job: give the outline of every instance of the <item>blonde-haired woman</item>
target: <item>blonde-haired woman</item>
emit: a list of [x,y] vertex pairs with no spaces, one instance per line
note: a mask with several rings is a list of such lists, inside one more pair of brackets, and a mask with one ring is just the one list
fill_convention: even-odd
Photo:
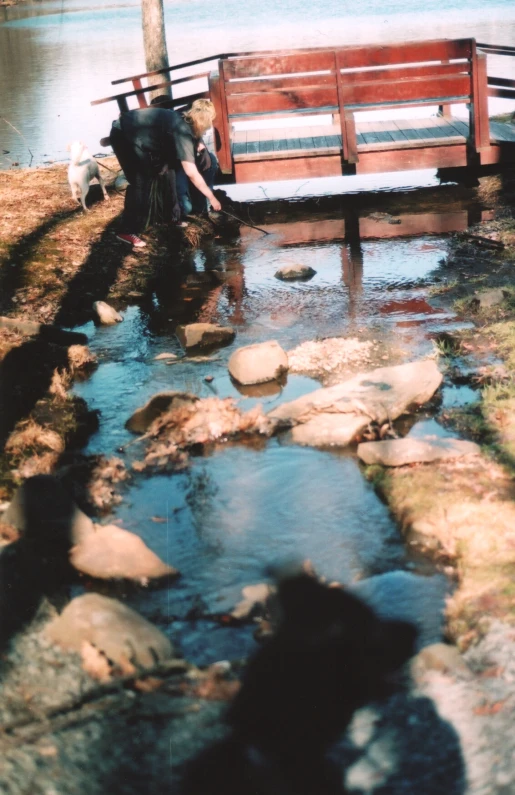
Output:
[[[197,213],[207,208],[207,200],[215,211],[221,210],[221,204],[214,195],[212,189],[216,160],[205,148],[201,137],[212,124],[215,114],[211,101],[201,99],[194,102],[190,110],[183,115],[163,106],[159,102],[148,108],[126,111],[113,123],[110,136],[112,148],[120,163],[129,184],[126,190],[122,227],[116,238],[137,248],[147,245],[139,236],[147,220],[152,180],[159,174],[167,173],[171,191],[174,198],[171,221],[177,225],[186,225],[181,217],[194,209]],[[181,185],[184,205],[181,209],[177,195],[177,182]]]
[[215,210],[220,209],[216,207],[198,182],[196,171],[212,192],[215,176],[218,169],[218,165],[215,155],[206,148],[202,136],[211,128],[216,115],[213,103],[208,99],[200,98],[193,102],[190,110],[183,113],[183,118],[189,128],[188,132],[182,128],[180,134],[186,136],[184,143],[187,143],[187,151],[191,156],[191,142],[187,139],[192,139],[193,148],[195,155],[193,162],[190,155],[187,160],[181,160],[176,172],[177,193],[182,219],[191,214],[201,214],[207,211],[207,199]]

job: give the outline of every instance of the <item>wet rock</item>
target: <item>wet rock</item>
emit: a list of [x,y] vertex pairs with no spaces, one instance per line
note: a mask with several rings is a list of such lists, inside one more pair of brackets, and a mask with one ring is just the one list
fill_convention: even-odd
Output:
[[156,419],[149,429],[150,442],[147,448],[144,462],[134,462],[133,467],[140,472],[148,467],[164,468],[170,465],[181,468],[187,465],[188,460],[187,449],[202,446],[221,440],[243,436],[255,435],[269,438],[276,430],[278,423],[264,415],[259,405],[247,412],[241,411],[232,398],[221,399],[216,397],[210,397],[177,407],[174,407]]
[[319,389],[296,400],[276,407],[267,415],[272,419],[293,426],[292,439],[299,444],[325,446],[329,445],[344,446],[356,439],[369,423],[375,422],[381,425],[400,416],[411,406],[423,405],[431,398],[441,384],[442,376],[433,360],[423,360],[402,365],[382,368],[359,374],[335,386]]
[[112,325],[122,321],[123,317],[112,307],[104,301],[95,301],[93,304],[93,309],[100,324],[105,325]]
[[285,281],[302,279],[300,280],[306,280],[312,278],[317,272],[309,266],[301,264],[297,264],[295,265],[286,265],[279,268],[275,274],[275,278]]
[[63,543],[78,544],[94,532],[94,525],[90,518],[80,510],[58,480],[50,475],[37,475],[26,480],[15,493],[11,503],[1,519],[7,524],[14,526],[23,535],[33,538],[45,539],[51,537],[61,539]]
[[507,296],[507,292],[500,288],[493,288],[484,290],[476,291],[472,303],[478,308],[484,309],[500,305],[504,301]]
[[46,628],[45,633],[52,641],[64,648],[81,652],[85,643],[91,644],[106,655],[109,660],[122,666],[129,662],[139,666],[151,667],[158,661],[167,659],[173,656],[173,647],[166,636],[137,613],[116,600],[92,593],[77,597],[70,602],[59,617]]
[[228,367],[231,376],[239,383],[244,385],[257,384],[280,379],[283,374],[288,370],[288,357],[286,353],[276,341],[272,340],[267,342],[254,344],[240,348],[233,353],[229,360]]
[[192,394],[175,391],[169,391],[156,394],[142,407],[136,410],[126,423],[125,427],[129,430],[135,433],[142,433],[146,432],[154,420],[166,412],[187,405],[192,405],[199,399]]
[[80,572],[95,578],[107,580],[127,580],[145,585],[154,580],[176,577],[179,573],[176,569],[164,563],[155,553],[150,550],[139,536],[113,525],[102,526],[96,525],[93,533],[89,534],[82,542],[72,548],[70,555],[70,563]]
[[374,441],[359,444],[357,450],[358,457],[366,464],[379,464],[393,467],[416,463],[425,463],[437,460],[458,458],[469,455],[478,455],[481,451],[480,446],[470,441],[448,438],[438,438],[434,437],[425,439],[414,438],[394,439],[382,441]]
[[179,357],[175,354],[170,352],[164,352],[154,357],[154,361],[169,360],[175,360]]
[[440,642],[429,645],[422,649],[415,658],[411,661],[411,670],[415,680],[420,680],[427,671],[436,671],[453,675],[457,675],[461,678],[470,679],[473,673],[456,647]]
[[176,331],[177,337],[186,350],[224,345],[231,343],[235,337],[235,330],[231,327],[222,327],[214,324],[206,323],[194,323],[183,326],[179,326]]
[[236,605],[231,614],[234,618],[243,619],[247,618],[253,611],[256,607],[260,605],[264,606],[272,590],[270,585],[266,583],[261,583],[247,586],[242,589],[243,600]]

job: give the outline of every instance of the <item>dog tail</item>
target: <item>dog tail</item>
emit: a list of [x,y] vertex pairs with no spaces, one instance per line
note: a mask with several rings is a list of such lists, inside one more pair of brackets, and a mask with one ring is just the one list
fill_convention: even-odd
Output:
[[78,165],[81,161],[83,153],[86,148],[85,144],[81,142],[75,142],[70,145],[71,159],[71,163],[74,165]]

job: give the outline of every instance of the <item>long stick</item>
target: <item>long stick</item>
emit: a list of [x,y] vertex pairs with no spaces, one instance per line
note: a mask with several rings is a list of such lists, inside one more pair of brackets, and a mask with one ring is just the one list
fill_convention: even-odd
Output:
[[253,224],[245,221],[239,218],[226,210],[222,209],[221,212],[237,221],[242,224],[259,231],[266,235],[271,233]]

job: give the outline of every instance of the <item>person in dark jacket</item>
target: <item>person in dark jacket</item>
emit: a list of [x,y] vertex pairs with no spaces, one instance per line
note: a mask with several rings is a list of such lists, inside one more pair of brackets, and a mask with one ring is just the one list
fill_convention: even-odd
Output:
[[199,99],[192,104],[191,110],[183,115],[173,110],[157,106],[124,112],[113,124],[110,137],[113,150],[119,161],[129,184],[126,191],[123,218],[123,228],[117,235],[118,239],[140,249],[146,245],[138,235],[145,227],[148,216],[152,180],[159,175],[166,174],[172,198],[171,222],[179,226],[186,225],[181,219],[181,209],[177,195],[176,172],[180,171],[182,179],[184,174],[194,191],[210,203],[213,210],[218,211],[222,208],[212,191],[213,165],[212,160],[205,157],[202,135],[211,127],[215,114],[211,100]]

